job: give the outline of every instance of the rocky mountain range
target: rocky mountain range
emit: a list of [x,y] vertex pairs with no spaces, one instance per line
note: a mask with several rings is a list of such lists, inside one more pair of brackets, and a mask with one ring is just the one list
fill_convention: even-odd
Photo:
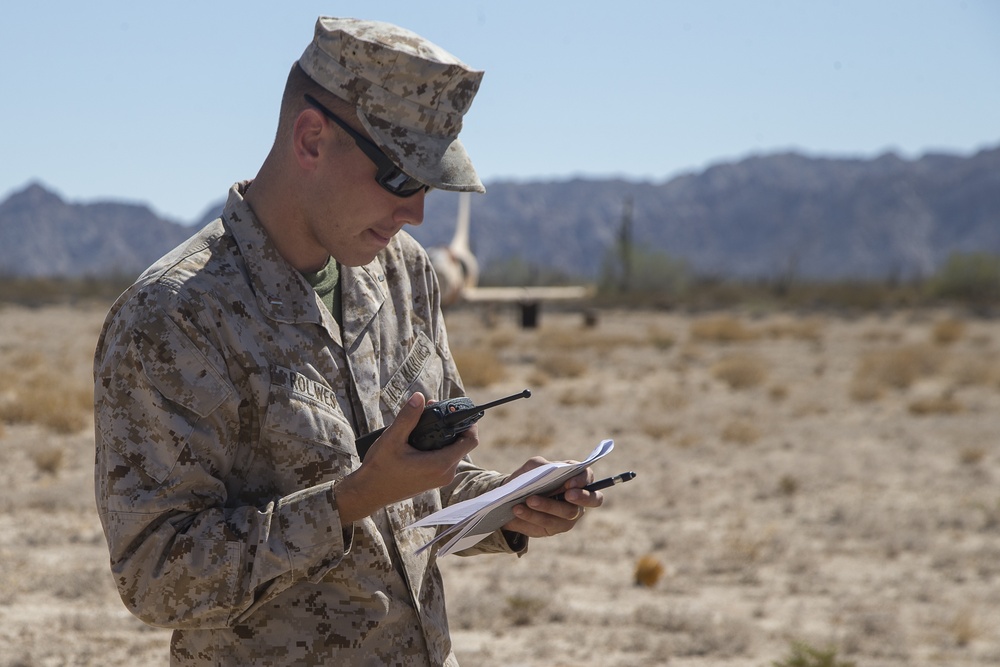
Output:
[[[475,252],[484,266],[517,258],[523,263],[589,279],[597,276],[604,257],[617,243],[624,216],[629,215],[633,243],[639,248],[686,262],[698,274],[726,278],[905,279],[930,275],[953,253],[984,252],[1000,255],[1000,146],[968,155],[928,154],[911,161],[890,153],[871,159],[822,158],[790,153],[764,155],[715,166],[658,183],[611,179],[577,179],[541,182],[487,182],[488,193],[472,198],[472,239]],[[0,203],[0,276],[83,276],[135,274],[192,233],[195,227],[221,211],[221,201],[208,207],[206,219],[184,224],[159,218],[147,206],[109,202],[69,203],[36,182]],[[427,198],[425,223],[410,232],[426,245],[447,244],[454,226],[458,196],[436,191]]]

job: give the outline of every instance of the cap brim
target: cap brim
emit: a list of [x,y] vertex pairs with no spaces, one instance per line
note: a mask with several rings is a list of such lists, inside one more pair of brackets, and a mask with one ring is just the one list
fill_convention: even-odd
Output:
[[478,176],[464,147],[457,137],[441,137],[417,132],[411,129],[400,130],[391,126],[383,128],[372,123],[359,109],[357,115],[371,138],[386,154],[390,159],[408,175],[433,188],[448,191],[461,191],[484,193],[485,188]]

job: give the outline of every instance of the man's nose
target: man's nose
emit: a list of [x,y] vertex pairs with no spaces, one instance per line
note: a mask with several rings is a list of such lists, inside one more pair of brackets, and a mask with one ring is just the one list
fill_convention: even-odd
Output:
[[394,213],[394,218],[397,223],[417,226],[422,224],[424,215],[424,205],[427,192],[422,189],[415,194],[409,197],[399,199],[397,206]]

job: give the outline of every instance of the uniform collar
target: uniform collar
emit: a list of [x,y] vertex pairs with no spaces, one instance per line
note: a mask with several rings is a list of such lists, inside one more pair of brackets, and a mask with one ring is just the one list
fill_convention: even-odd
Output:
[[[224,222],[232,234],[245,260],[260,311],[269,318],[284,323],[310,322],[330,326],[326,319],[332,320],[314,290],[300,273],[281,256],[243,196],[250,182],[245,181],[232,185],[222,216]],[[341,285],[344,308],[342,329],[344,346],[349,348],[369,324],[385,301],[385,273],[378,257],[364,267],[343,267],[341,273]]]

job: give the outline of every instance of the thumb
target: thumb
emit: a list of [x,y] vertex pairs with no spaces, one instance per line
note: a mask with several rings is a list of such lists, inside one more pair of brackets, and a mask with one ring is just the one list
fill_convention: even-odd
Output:
[[392,423],[387,430],[395,437],[401,440],[406,441],[413,430],[417,425],[426,403],[424,395],[420,392],[414,392],[394,419]]

